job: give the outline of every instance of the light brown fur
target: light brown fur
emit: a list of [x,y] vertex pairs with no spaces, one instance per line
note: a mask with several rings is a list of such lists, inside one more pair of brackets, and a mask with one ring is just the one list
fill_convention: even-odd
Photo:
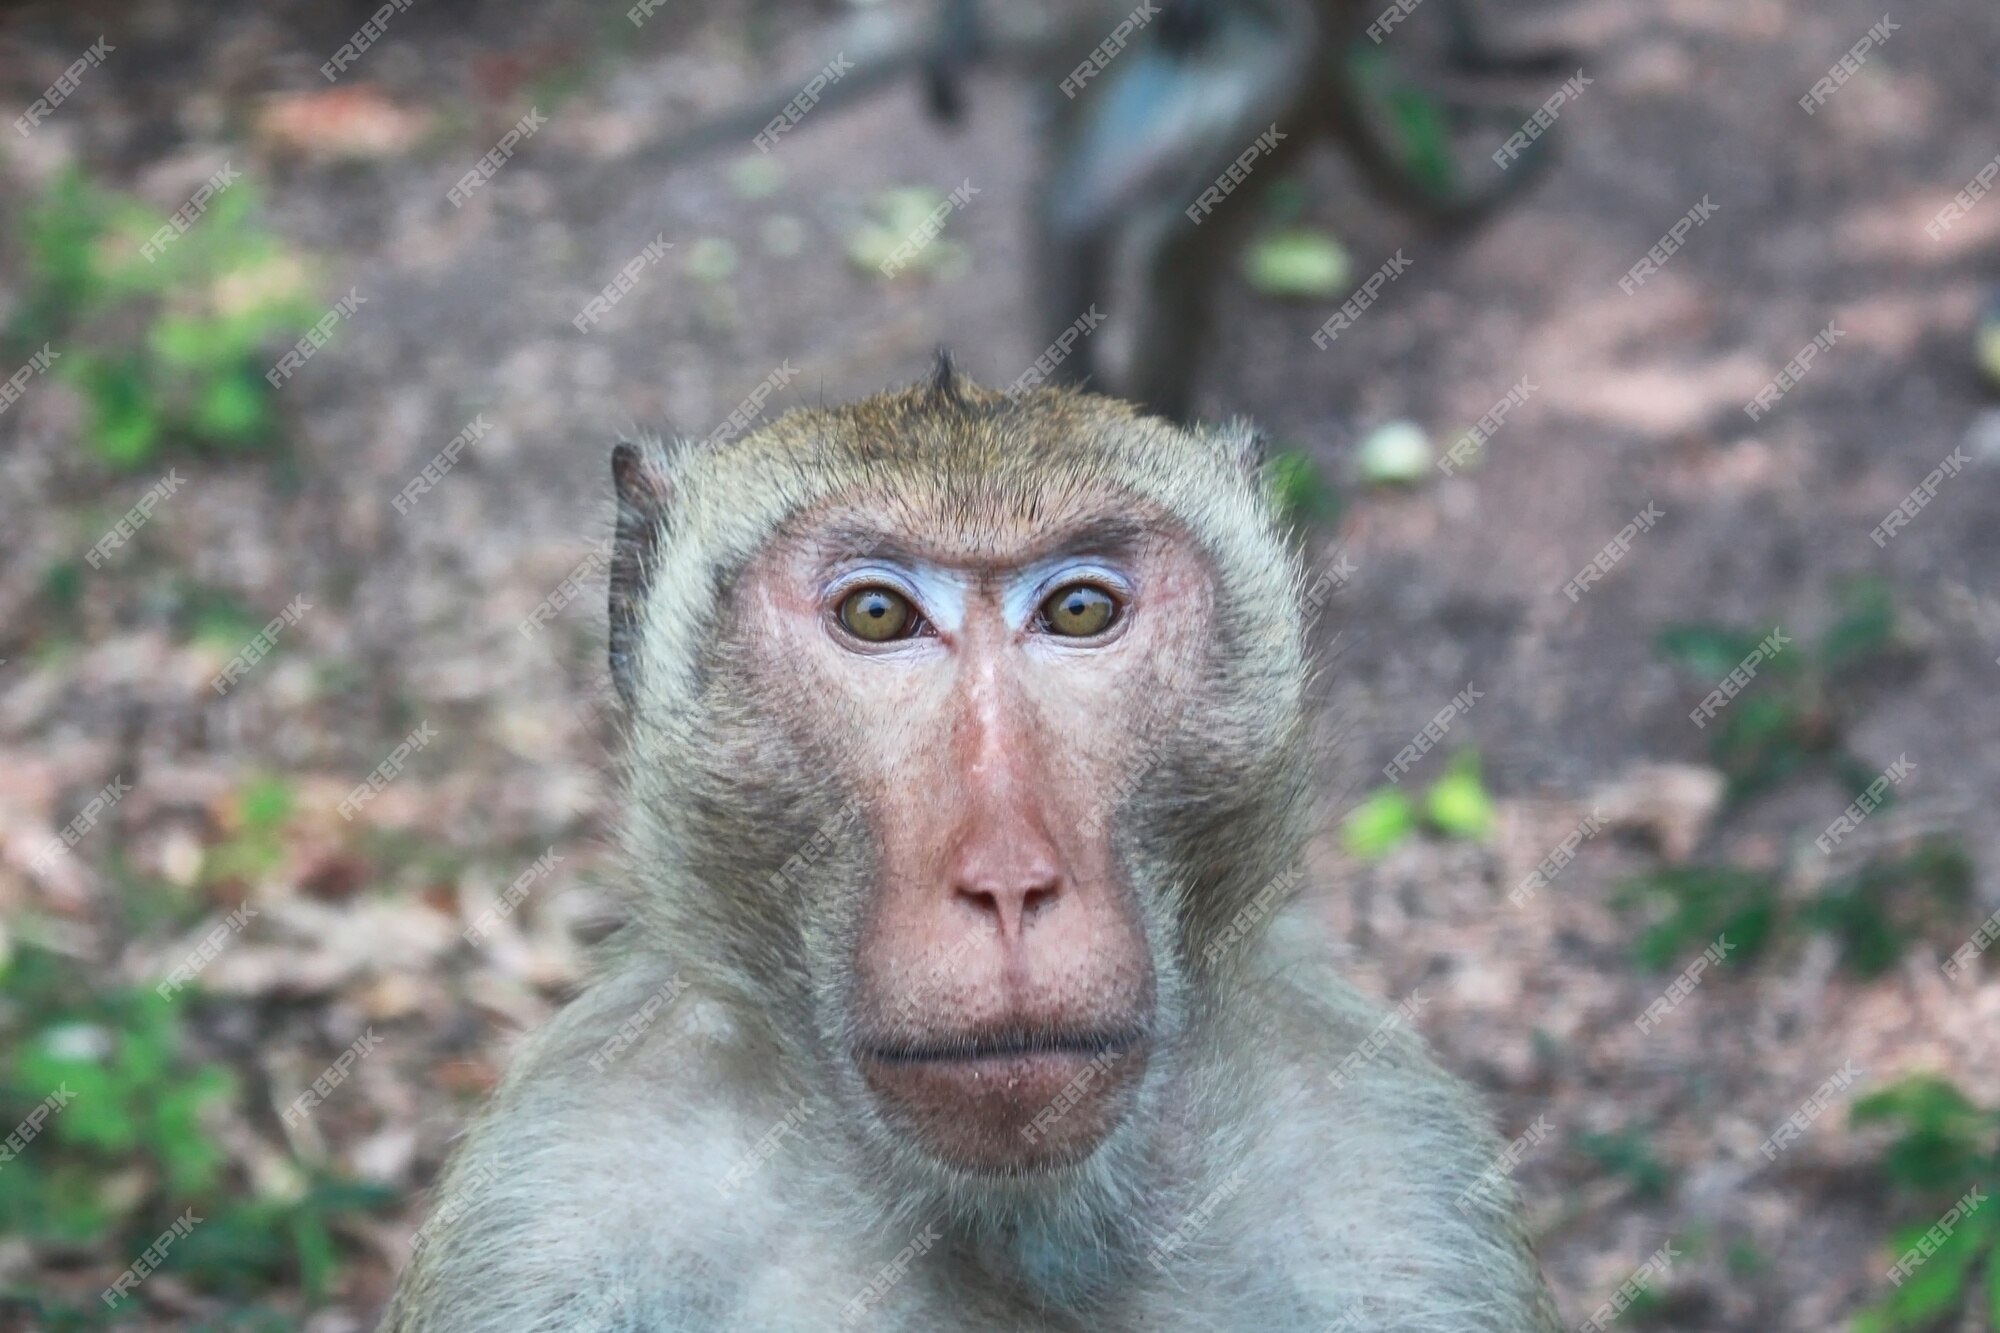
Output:
[[[630,717],[626,852],[632,923],[611,942],[598,982],[529,1045],[455,1160],[384,1328],[391,1333],[724,1330],[1351,1330],[1358,1333],[1549,1333],[1555,1320],[1505,1187],[1467,1192],[1498,1154],[1480,1114],[1413,1035],[1343,986],[1308,915],[1291,907],[1309,815],[1299,577],[1243,428],[1185,431],[1106,399],[1050,390],[1010,398],[965,385],[945,365],[929,384],[841,409],[792,412],[759,434],[718,447],[620,453],[621,562],[614,564],[614,654]],[[1090,751],[1048,760],[1057,787],[1100,787],[1121,767],[1134,778],[1112,789],[1107,867],[1077,859],[1071,897],[1130,894],[1149,951],[1152,1048],[1111,1126],[1084,1160],[1022,1174],[950,1168],[888,1127],[845,1055],[859,1025],[926,1021],[969,994],[953,969],[899,952],[886,987],[909,1001],[886,1020],[854,986],[877,882],[924,855],[921,837],[898,843],[889,823],[926,809],[924,790],[867,796],[866,767],[840,745],[919,707],[852,695],[782,638],[785,565],[858,513],[970,558],[1004,560],[1072,517],[1122,516],[1166,544],[1156,563],[1180,636],[1141,624],[1137,651],[1076,670],[1148,670],[1087,711],[1112,720]],[[825,855],[792,877],[782,867],[829,826]],[[640,1012],[654,1017],[609,1061],[604,1043]],[[1056,1003],[1109,1004],[1087,976]],[[1022,703],[1060,718],[1064,685]]]

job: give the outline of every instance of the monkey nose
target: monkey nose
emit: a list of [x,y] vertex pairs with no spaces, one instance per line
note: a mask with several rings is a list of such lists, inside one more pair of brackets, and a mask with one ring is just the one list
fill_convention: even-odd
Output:
[[977,827],[960,843],[949,874],[952,900],[993,922],[1006,940],[1018,939],[1027,920],[1055,905],[1067,889],[1067,877],[1060,855],[1048,838],[1023,819]]
[[1052,874],[962,881],[953,886],[955,897],[994,921],[1003,937],[1011,939],[1019,938],[1025,920],[1054,902],[1062,893],[1061,877]]

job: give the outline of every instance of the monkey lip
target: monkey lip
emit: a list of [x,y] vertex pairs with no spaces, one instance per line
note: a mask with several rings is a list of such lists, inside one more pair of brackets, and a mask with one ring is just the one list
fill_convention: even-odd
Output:
[[1097,1032],[1019,1032],[867,1045],[858,1052],[863,1075],[894,1123],[948,1163],[974,1171],[1017,1172],[1067,1164],[1086,1156],[1120,1119],[1122,1106],[1146,1063],[1147,1034],[1134,1028]]

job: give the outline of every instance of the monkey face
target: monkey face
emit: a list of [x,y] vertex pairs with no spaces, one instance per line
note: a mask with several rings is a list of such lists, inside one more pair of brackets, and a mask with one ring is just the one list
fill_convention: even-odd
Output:
[[824,756],[855,808],[868,848],[860,889],[844,903],[844,1051],[889,1129],[947,1165],[975,1172],[1018,1173],[1078,1162],[1124,1119],[1161,1035],[1158,904],[1166,894],[1118,844],[1137,802],[1202,674],[1214,591],[1208,561],[1175,526],[1129,495],[1070,496],[1063,516],[1041,511],[1034,525],[1006,523],[999,503],[976,525],[913,509],[908,498],[855,491],[802,514],[747,571],[734,601],[758,695],[789,699],[798,752]]

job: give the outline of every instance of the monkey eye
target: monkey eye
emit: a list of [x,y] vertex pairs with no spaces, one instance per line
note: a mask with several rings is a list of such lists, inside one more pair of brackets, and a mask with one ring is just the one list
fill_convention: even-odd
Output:
[[1048,632],[1065,637],[1089,637],[1103,632],[1114,624],[1121,605],[1110,592],[1098,584],[1086,582],[1073,582],[1059,587],[1044,600],[1040,609],[1040,627]]
[[880,643],[914,636],[921,629],[922,622],[910,600],[895,589],[880,585],[868,585],[849,592],[839,604],[837,615],[842,626],[854,636],[868,642]]

